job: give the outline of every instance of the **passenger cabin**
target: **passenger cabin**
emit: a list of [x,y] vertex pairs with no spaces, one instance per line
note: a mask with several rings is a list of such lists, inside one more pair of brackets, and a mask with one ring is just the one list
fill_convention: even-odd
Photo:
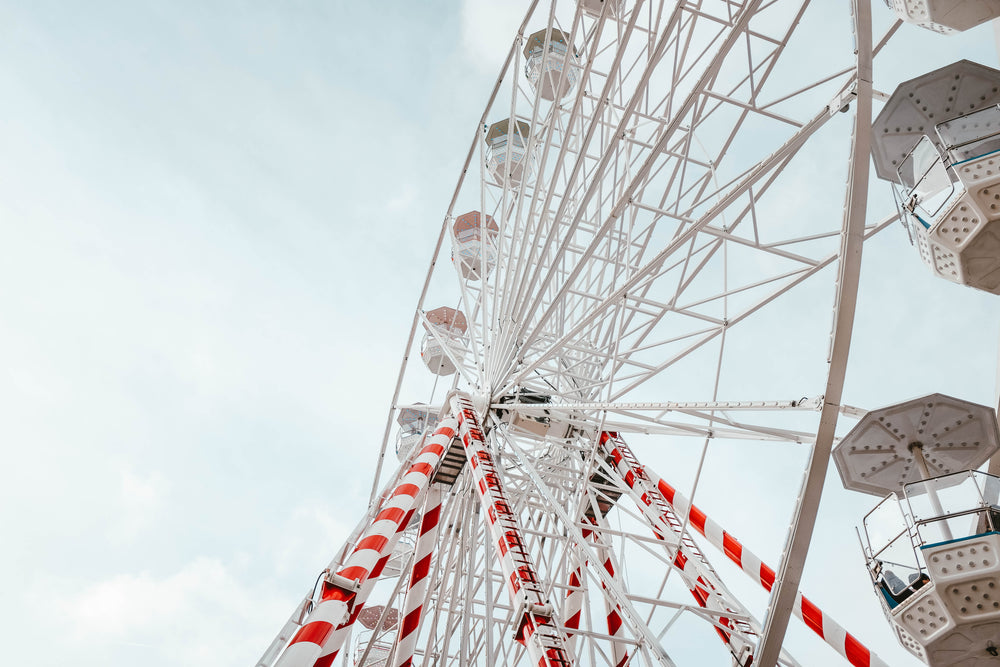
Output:
[[904,485],[902,498],[892,493],[864,518],[863,544],[868,569],[882,608],[904,648],[934,667],[995,667],[1000,664],[1000,493],[1000,478],[976,471],[965,471]]
[[885,0],[899,19],[939,33],[946,34],[963,31],[1000,16],[1000,1],[996,0]]
[[937,275],[948,280],[1000,295],[1000,118],[1000,71],[964,60],[899,85],[874,123],[872,152],[877,175],[892,182],[902,220],[912,244],[916,245],[923,262]]
[[512,124],[507,118],[491,125],[486,129],[485,140],[487,146],[485,158],[486,166],[496,183],[502,185],[508,181],[512,184],[519,185],[523,179],[531,180],[535,167],[534,156],[527,153],[530,136],[530,127],[528,123],[518,120]]
[[532,87],[543,99],[551,101],[561,100],[571,91],[578,79],[578,58],[575,52],[569,45],[569,36],[557,29],[543,30],[534,33],[527,38],[523,52],[525,57],[525,73]]
[[1000,449],[1000,432],[993,409],[938,393],[868,412],[834,449],[833,458],[846,488],[878,496],[883,500],[863,518],[862,546],[874,591],[901,645],[932,667],[1000,667],[1000,478],[975,471]]
[[595,17],[601,16],[602,12],[606,12],[610,16],[616,14],[621,4],[621,0],[578,0],[578,3],[586,14]]
[[499,228],[493,218],[478,211],[471,211],[457,217],[453,225],[453,242],[452,260],[464,279],[475,281],[480,280],[482,274],[489,275],[496,263],[497,253],[496,241],[499,235]]
[[524,387],[518,387],[510,394],[500,397],[499,404],[514,404],[522,407],[508,409],[502,408],[495,409],[495,414],[499,420],[521,435],[532,435],[542,439],[548,437],[563,439],[572,437],[575,430],[572,424],[567,421],[552,417],[551,412],[543,407],[552,403],[552,396]]
[[461,311],[447,307],[441,307],[425,313],[425,325],[426,332],[421,347],[421,356],[425,364],[433,373],[446,377],[456,372],[458,364],[464,359],[466,349],[464,337],[468,327],[467,320]]
[[[357,619],[362,628],[355,643],[353,654],[353,664],[357,667],[387,667],[395,643],[399,618],[399,611],[394,608],[387,609],[381,605],[365,606],[359,614]],[[380,628],[378,622],[384,617]]]
[[398,458],[401,462],[407,459],[410,452],[416,444],[422,441],[426,433],[436,425],[437,416],[431,413],[428,407],[418,404],[414,406],[401,409],[397,417],[397,422],[400,426],[396,441],[395,449]]

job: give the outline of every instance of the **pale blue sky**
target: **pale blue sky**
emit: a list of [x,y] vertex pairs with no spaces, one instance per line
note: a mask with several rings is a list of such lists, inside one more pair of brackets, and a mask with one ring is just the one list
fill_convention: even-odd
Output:
[[[0,382],[0,525],[2,529],[0,626],[9,665],[247,665],[256,659],[365,507],[377,447],[416,297],[458,172],[509,39],[511,10],[497,2],[283,2],[0,2],[0,347],[5,357]],[[858,324],[845,400],[869,408],[937,390],[982,402],[993,400],[999,310],[996,299],[932,279],[898,230],[893,228],[867,247]],[[842,550],[852,581],[864,577],[849,525],[870,500],[841,494],[822,512],[848,534],[817,533],[818,550]],[[776,552],[784,524],[763,531],[746,524],[740,531],[765,554]],[[864,635],[887,659],[902,654],[883,625]],[[808,590],[839,596],[838,583],[809,570]],[[991,33],[982,29],[969,40],[996,65]],[[862,627],[879,616],[873,596],[865,592]],[[856,601],[832,600],[843,620],[849,621]]]

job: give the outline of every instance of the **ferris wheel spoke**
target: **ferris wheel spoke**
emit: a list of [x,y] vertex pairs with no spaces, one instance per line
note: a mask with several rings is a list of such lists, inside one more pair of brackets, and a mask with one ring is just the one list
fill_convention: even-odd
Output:
[[[726,207],[743,195],[758,180],[763,177],[786,157],[792,155],[803,145],[804,141],[829,119],[829,114],[824,110],[787,142],[784,147],[756,166],[747,176],[716,203],[701,219],[698,223],[690,225],[673,240],[669,245],[641,268],[633,273],[632,277],[610,297],[604,301],[604,306],[635,286],[638,282],[654,271],[668,257],[674,253],[702,227],[706,225]],[[540,317],[533,334],[529,334],[525,345],[529,345],[553,313],[553,304]],[[560,297],[580,272],[586,256],[583,256],[576,269],[567,276],[560,291]],[[518,380],[531,370],[530,366],[523,370]],[[589,249],[593,255],[594,244]],[[678,232],[683,228],[679,225]]]
[[[606,168],[615,154],[614,148],[618,137],[624,136],[629,119],[641,100],[641,86],[636,89],[614,132],[615,141],[605,149],[595,168],[600,171]],[[661,56],[672,30],[681,14],[680,3],[671,15],[645,68],[640,82],[647,82]],[[577,204],[581,212],[596,192],[596,186],[600,183],[600,179],[590,179],[590,183]],[[587,130],[581,153],[582,158],[599,125],[593,122]],[[570,224],[566,237],[571,237],[575,232],[581,216],[578,212]],[[542,257],[546,256],[555,241],[555,236],[551,234],[546,239],[542,252]],[[574,167],[569,184],[570,188],[575,177],[584,165],[583,159],[578,159]],[[544,264],[540,261],[531,277],[531,284],[537,284]],[[555,215],[556,221],[560,220],[568,213],[565,209],[567,198],[563,200]],[[556,250],[551,265],[558,265],[562,258],[563,250],[560,246]],[[606,81],[604,93],[600,99],[606,100],[613,80],[610,75]],[[615,63],[616,69],[620,64],[626,50],[622,48],[618,50]],[[541,282],[537,294],[543,293],[547,287],[548,277]],[[518,313],[518,321],[524,318],[524,310]],[[638,15],[637,10],[632,17],[633,23]],[[533,300],[537,303],[537,297]]]
[[[663,650],[662,646],[636,611],[628,597],[620,588],[618,583],[601,566],[591,567],[591,572],[595,572],[622,610],[624,619],[631,625],[634,632],[645,641],[647,647],[661,665],[672,667],[674,663]],[[597,554],[590,548],[581,531],[575,527],[575,519],[569,517],[556,499],[552,497],[529,457],[510,439],[511,450],[523,469],[532,480],[542,498],[550,505],[581,549],[592,563],[599,563]]]

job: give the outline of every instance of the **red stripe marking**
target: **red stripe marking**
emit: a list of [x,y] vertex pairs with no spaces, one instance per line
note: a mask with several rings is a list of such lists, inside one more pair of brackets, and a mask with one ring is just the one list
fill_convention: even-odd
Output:
[[723,534],[723,549],[726,555],[734,562],[742,567],[742,546],[740,542],[724,531]]
[[604,563],[604,567],[607,572],[613,577],[615,573],[612,561],[608,558]]
[[[324,581],[321,596],[322,601],[333,600],[348,601],[354,594],[339,588],[328,582]],[[343,572],[338,573],[343,575]]]
[[380,553],[388,542],[388,538],[380,535],[371,535],[360,540],[355,548],[355,552],[366,550],[373,550]]
[[404,616],[400,626],[400,637],[405,637],[412,633],[419,625],[421,615],[422,611],[422,607],[418,607],[413,610]]
[[323,621],[316,621],[304,625],[296,634],[290,642],[292,644],[307,642],[321,646],[325,643],[333,629],[333,624]]
[[434,443],[430,443],[424,447],[421,451],[419,456],[430,453],[430,454],[439,455],[444,452],[444,446],[440,444]]
[[455,433],[453,429],[447,426],[440,426],[434,433],[434,435],[444,435],[449,437],[453,437]]
[[[569,585],[573,587],[580,587],[580,579],[578,575],[578,570],[574,570],[570,575],[569,580]],[[576,591],[568,591],[567,596],[577,593]]]
[[315,661],[313,667],[329,667],[331,666],[339,651],[330,655],[321,657]]
[[423,462],[413,464],[406,474],[419,473],[429,477],[433,469],[433,467],[429,463]]
[[813,630],[821,637],[824,637],[823,626],[823,616],[821,610],[804,596],[801,596],[801,610],[804,623]]
[[439,504],[434,506],[434,508],[427,512],[425,514],[422,521],[420,534],[423,535],[429,532],[435,528],[439,522],[440,517],[441,505]]
[[660,492],[669,503],[673,504],[676,491],[674,488],[662,480],[661,479],[658,483],[657,487]]
[[414,484],[402,484],[395,489],[390,498],[400,495],[406,495],[414,497],[419,493],[420,489],[421,488]]
[[688,559],[679,549],[675,555],[674,561],[674,565],[683,570],[685,566]]
[[616,609],[608,614],[607,621],[609,634],[613,636],[617,635],[622,625],[622,620]]
[[581,618],[582,610],[578,611],[570,617],[564,622],[564,627],[568,628],[579,629],[579,623]]
[[382,510],[374,519],[373,523],[385,520],[389,520],[398,524],[405,513],[401,508],[393,507]]
[[771,568],[764,564],[761,564],[760,571],[760,580],[765,589],[770,592],[775,580],[775,573]]
[[849,662],[856,667],[870,667],[871,661],[870,651],[855,638],[850,633],[846,633],[845,645],[845,649]]
[[708,517],[700,509],[693,505],[689,513],[690,523],[703,535],[705,535],[705,524]]
[[366,568],[359,566],[351,566],[343,569],[337,573],[351,580],[357,580],[364,581],[370,575]]
[[372,571],[371,575],[368,575],[372,578],[380,577],[391,555],[391,553],[381,558],[376,564]]
[[432,554],[428,554],[414,565],[410,584],[411,588],[415,582],[427,576],[430,566],[432,558]]

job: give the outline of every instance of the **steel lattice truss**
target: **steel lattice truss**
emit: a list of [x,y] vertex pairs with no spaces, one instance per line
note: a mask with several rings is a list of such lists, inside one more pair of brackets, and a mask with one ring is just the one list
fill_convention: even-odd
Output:
[[[413,324],[385,433],[379,471],[391,469],[390,435],[402,410],[425,402],[443,425],[434,436],[433,417],[395,475],[377,475],[368,513],[329,570],[315,600],[308,596],[260,664],[269,666],[294,633],[293,647],[333,598],[345,606],[325,621],[345,648],[318,653],[278,660],[281,665],[329,664],[341,654],[346,664],[494,665],[575,664],[585,665],[800,664],[780,648],[790,613],[826,627],[826,641],[853,665],[883,664],[796,592],[838,412],[853,412],[839,403],[863,240],[891,224],[895,215],[865,223],[872,60],[897,31],[872,37],[869,3],[857,0],[853,17],[838,3],[786,0],[581,3],[532,3],[484,111],[450,205]],[[816,452],[777,575],[642,464],[642,439],[687,438],[697,446],[716,438],[806,444]],[[796,379],[783,396],[766,395],[762,378],[724,369],[736,355],[782,359],[795,336],[820,338],[819,352],[785,361]],[[456,217],[471,209],[495,220],[496,233],[480,235],[474,254],[491,260],[471,280],[447,261]],[[425,465],[426,478],[373,553],[362,578],[350,566],[403,479]],[[767,628],[726,586],[709,560],[729,557],[773,593]],[[571,48],[543,50],[540,68],[569,94],[546,101],[524,74],[526,38],[548,26],[559,31]],[[512,593],[509,553],[496,545],[496,521],[515,526],[534,582]],[[458,372],[443,379],[413,360],[420,354],[419,332],[438,344]],[[348,643],[336,626],[378,603],[384,615]],[[439,304],[462,311],[469,324],[461,333],[439,329],[426,313]],[[502,119],[525,134],[498,152],[483,140],[488,126]],[[674,653],[677,637],[694,626],[711,649]],[[814,48],[800,27],[826,23],[829,48]],[[462,434],[474,419],[487,454],[476,454]],[[425,504],[424,485],[441,492],[440,507]],[[538,653],[543,634],[565,653]],[[390,608],[405,610],[399,623],[387,623]],[[458,472],[452,480],[439,477],[450,464]],[[423,450],[437,437],[442,452]]]

